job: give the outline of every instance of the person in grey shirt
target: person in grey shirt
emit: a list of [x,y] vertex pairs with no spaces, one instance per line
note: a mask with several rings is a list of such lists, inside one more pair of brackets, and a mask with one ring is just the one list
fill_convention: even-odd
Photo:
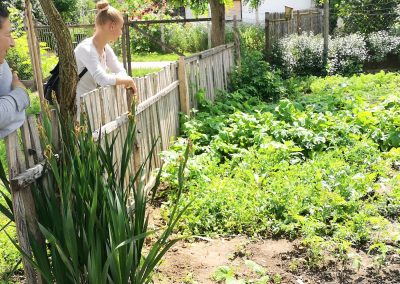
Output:
[[30,104],[29,97],[24,86],[19,79],[16,73],[13,73],[5,59],[8,49],[14,46],[14,41],[11,35],[11,23],[9,19],[9,14],[6,8],[0,4],[0,139],[3,138],[16,130],[25,122],[25,110]]

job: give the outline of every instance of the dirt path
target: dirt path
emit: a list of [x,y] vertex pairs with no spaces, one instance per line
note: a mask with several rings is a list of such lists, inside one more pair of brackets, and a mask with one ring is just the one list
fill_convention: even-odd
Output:
[[396,284],[400,283],[400,259],[398,255],[394,255],[389,258],[390,262],[380,272],[374,263],[372,257],[362,252],[357,252],[361,257],[361,266],[359,271],[352,267],[352,262],[345,265],[326,260],[318,269],[312,269],[308,267],[306,252],[301,247],[298,243],[282,239],[278,240],[262,240],[252,241],[244,237],[235,237],[230,239],[216,239],[208,241],[196,241],[192,243],[181,243],[175,246],[167,255],[154,278],[154,283],[218,283],[211,278],[223,266],[227,266],[238,283],[293,283],[297,284],[312,283],[330,284],[343,283],[365,283]]

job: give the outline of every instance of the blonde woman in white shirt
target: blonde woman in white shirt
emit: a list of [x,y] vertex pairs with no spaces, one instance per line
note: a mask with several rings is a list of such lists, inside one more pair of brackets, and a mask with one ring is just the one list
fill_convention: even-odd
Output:
[[[75,49],[75,54],[79,75],[87,67],[87,71],[81,78],[77,86],[77,100],[79,101],[82,95],[93,90],[98,86],[115,85],[122,85],[128,88],[132,88],[135,93],[137,89],[132,78],[128,76],[125,70],[108,43],[116,41],[121,35],[124,22],[122,14],[116,9],[110,6],[107,1],[99,1],[96,5],[98,11],[95,22],[95,31],[93,36],[82,41]],[[80,104],[78,103],[78,110]]]

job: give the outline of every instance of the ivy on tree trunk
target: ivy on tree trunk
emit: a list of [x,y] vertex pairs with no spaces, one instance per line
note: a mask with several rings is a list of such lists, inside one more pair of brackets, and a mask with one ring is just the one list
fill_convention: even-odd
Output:
[[225,42],[225,5],[223,1],[219,0],[209,0],[211,12],[211,19],[212,25],[211,32],[212,30],[211,38],[211,42],[213,47],[224,44]]
[[68,118],[70,119],[74,117],[76,113],[76,105],[75,101],[76,97],[76,88],[78,80],[77,67],[72,42],[69,31],[61,16],[55,7],[52,0],[39,0],[44,13],[48,21],[50,28],[56,39],[58,49],[58,53],[60,68],[60,92],[61,96],[59,104],[60,104],[61,114],[65,119]]

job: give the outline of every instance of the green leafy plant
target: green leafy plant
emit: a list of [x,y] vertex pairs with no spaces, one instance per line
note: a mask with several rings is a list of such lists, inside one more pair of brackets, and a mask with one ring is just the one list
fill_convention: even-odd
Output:
[[239,281],[236,279],[234,271],[232,267],[226,266],[221,266],[219,267],[218,267],[212,276],[212,279],[218,282],[219,283],[234,284],[234,283],[238,284],[240,283],[244,283],[244,281]]
[[277,99],[286,93],[286,89],[282,79],[278,71],[272,69],[268,63],[263,60],[262,52],[256,51],[249,51],[243,58],[243,62],[241,66],[237,66],[233,73],[231,75],[231,83],[230,87],[231,91],[236,91],[240,92],[246,96],[255,96],[265,101],[271,100],[272,101]]
[[[400,133],[398,117],[399,106],[398,85],[400,78],[397,73],[381,73],[348,77],[332,76],[324,78],[296,78],[286,81],[280,78],[288,93],[285,97],[272,103],[263,101],[260,97],[250,96],[240,90],[224,94],[213,104],[201,100],[201,109],[194,117],[184,122],[182,128],[184,135],[163,155],[166,170],[163,174],[163,180],[172,189],[177,188],[173,177],[177,173],[179,157],[187,142],[191,144],[192,153],[186,170],[188,179],[185,187],[187,198],[195,200],[184,216],[178,227],[184,232],[211,236],[245,234],[249,236],[298,238],[302,240],[308,265],[315,268],[325,264],[326,255],[332,256],[343,266],[352,262],[348,255],[354,246],[366,251],[370,245],[381,243],[386,230],[392,229],[398,217],[400,205],[398,163],[400,156],[398,140]],[[164,215],[168,217],[169,207],[174,203],[169,199],[164,205]],[[385,243],[393,243],[393,237],[387,237]]]
[[[29,55],[29,48],[26,34],[23,27],[23,17],[21,17],[19,11],[12,7],[10,15],[11,21],[13,22],[14,30],[12,34],[14,38],[15,44],[15,48],[10,49],[7,54],[6,59],[11,68],[18,73],[19,78],[23,80],[33,80],[33,71],[32,66],[31,59]],[[51,71],[57,63],[58,61],[57,57],[53,54],[47,52],[46,43],[40,43],[40,52],[42,67],[42,71],[44,78],[48,77]]]

